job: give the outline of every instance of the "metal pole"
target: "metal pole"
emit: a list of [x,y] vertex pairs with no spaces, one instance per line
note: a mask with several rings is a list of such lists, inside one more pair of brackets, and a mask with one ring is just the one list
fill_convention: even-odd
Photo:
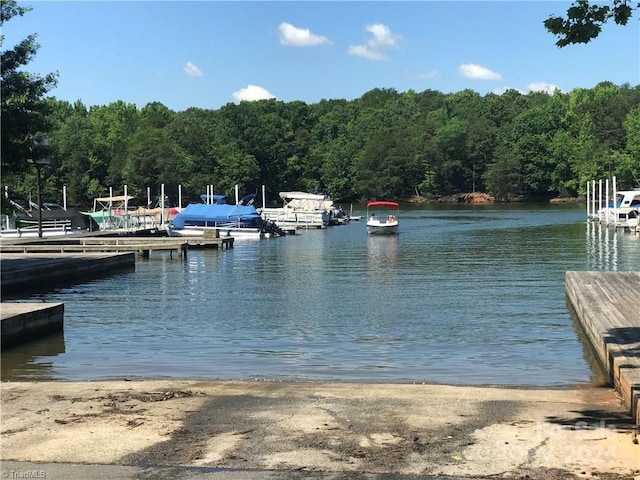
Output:
[[37,193],[38,215],[38,237],[42,239],[42,209],[41,186],[41,165],[35,164],[37,175]]

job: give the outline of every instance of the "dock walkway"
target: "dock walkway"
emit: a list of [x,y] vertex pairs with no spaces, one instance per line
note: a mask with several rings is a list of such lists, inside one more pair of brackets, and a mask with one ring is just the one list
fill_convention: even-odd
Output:
[[611,382],[629,408],[637,424],[640,423],[640,272],[579,272],[571,271],[566,273],[565,282],[566,292],[578,318]]
[[139,256],[148,257],[151,251],[178,251],[182,256],[186,256],[189,248],[232,248],[234,238],[197,238],[185,237],[181,238],[165,237],[105,236],[90,237],[80,236],[78,238],[50,239],[34,239],[9,241],[4,238],[0,244],[0,252],[5,253],[59,253],[80,252],[84,253],[91,252],[137,252]]

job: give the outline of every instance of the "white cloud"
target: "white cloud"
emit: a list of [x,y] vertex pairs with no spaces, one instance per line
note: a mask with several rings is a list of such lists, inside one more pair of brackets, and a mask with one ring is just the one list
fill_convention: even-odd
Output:
[[544,82],[532,82],[524,88],[512,87],[502,87],[493,89],[492,92],[498,95],[502,95],[509,90],[514,90],[524,95],[530,92],[542,92],[547,94],[552,95],[556,89],[560,89],[558,86]]
[[284,45],[297,46],[301,47],[321,45],[329,43],[329,41],[326,37],[314,34],[308,29],[300,28],[296,27],[289,23],[284,22],[279,25],[280,37],[280,43]]
[[267,90],[259,86],[249,84],[248,86],[237,91],[232,94],[235,100],[239,102],[244,101],[254,101],[259,100],[277,98]]
[[549,83],[543,82],[533,82],[527,85],[527,90],[531,91],[542,92],[549,94],[553,94],[555,90],[560,88],[557,86]]
[[202,71],[195,65],[192,62],[188,61],[183,68],[187,75],[191,77],[201,77],[204,75]]
[[388,57],[384,54],[378,51],[370,49],[365,45],[359,45],[355,46],[349,46],[348,50],[348,54],[365,58],[371,60],[379,61],[382,60],[386,60]]
[[501,95],[510,90],[514,90],[524,95],[524,94],[528,93],[524,90],[516,87],[510,87],[506,86],[508,87],[503,87],[492,89],[492,93],[499,95]]
[[365,30],[372,34],[374,37],[366,42],[372,48],[377,48],[393,46],[397,45],[401,37],[392,33],[388,26],[381,24],[365,25]]
[[485,67],[479,65],[473,64],[463,64],[458,67],[458,72],[465,77],[472,79],[485,80],[502,80],[502,76],[498,73],[492,71]]
[[365,25],[365,30],[373,36],[363,43],[365,44],[348,46],[348,54],[378,61],[389,58],[381,51],[384,49],[397,46],[402,36],[393,33],[388,26],[381,24]]

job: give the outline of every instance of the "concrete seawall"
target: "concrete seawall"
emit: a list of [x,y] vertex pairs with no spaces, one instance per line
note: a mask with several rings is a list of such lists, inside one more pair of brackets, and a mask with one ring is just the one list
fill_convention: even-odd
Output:
[[2,350],[18,345],[49,334],[63,331],[64,315],[64,303],[46,303],[41,304],[27,303],[1,303],[1,342]]
[[0,282],[2,296],[10,294],[19,297],[58,284],[72,284],[113,273],[117,271],[135,269],[135,253],[101,253],[57,254],[53,253],[39,254],[22,254],[2,253],[1,260]]

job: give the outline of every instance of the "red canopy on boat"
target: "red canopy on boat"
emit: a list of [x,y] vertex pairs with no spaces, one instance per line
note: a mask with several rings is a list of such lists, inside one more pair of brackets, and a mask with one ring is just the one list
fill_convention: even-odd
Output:
[[374,207],[390,207],[399,208],[399,204],[395,202],[387,201],[372,201],[367,204],[367,208]]

